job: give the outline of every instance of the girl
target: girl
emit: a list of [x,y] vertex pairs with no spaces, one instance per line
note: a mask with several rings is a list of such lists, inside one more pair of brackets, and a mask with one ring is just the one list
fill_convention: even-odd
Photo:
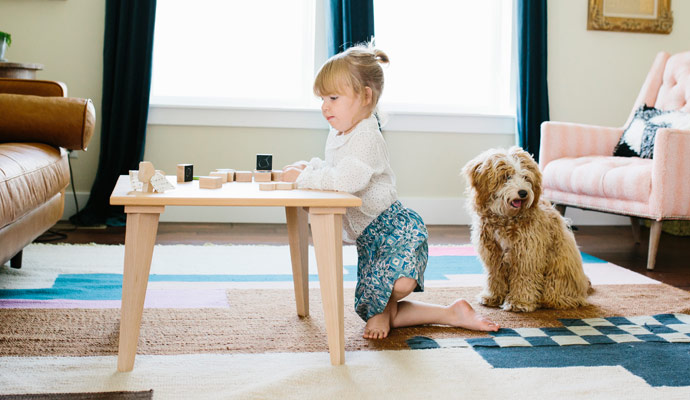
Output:
[[388,151],[380,130],[380,122],[376,112],[376,106],[382,92],[384,80],[380,63],[388,63],[387,54],[370,46],[353,47],[329,59],[321,68],[316,77],[313,90],[322,100],[322,113],[332,128],[327,139],[324,160],[316,158],[286,166],[283,171],[283,181],[296,181],[299,188],[345,191],[361,198],[362,206],[358,208],[348,208],[343,220],[346,242],[356,241],[358,253],[358,279],[355,295],[355,310],[366,323],[363,338],[385,339],[391,328],[435,323],[486,331],[498,331],[498,325],[479,316],[465,300],[460,299],[447,306],[401,300],[414,291],[423,291],[423,276],[428,257],[427,230],[420,216],[414,211],[404,208],[397,199],[394,174],[390,166]]

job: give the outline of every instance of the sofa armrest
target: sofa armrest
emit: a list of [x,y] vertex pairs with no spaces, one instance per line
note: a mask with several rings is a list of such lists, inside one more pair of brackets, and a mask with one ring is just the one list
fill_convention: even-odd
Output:
[[623,128],[606,127],[573,123],[546,121],[541,124],[541,136],[539,162],[542,171],[548,163],[556,159],[567,157],[576,157],[596,155],[613,155],[613,151],[623,132]]
[[44,143],[73,150],[85,150],[92,136],[95,123],[95,109],[90,99],[85,99],[62,97],[47,97],[0,93],[0,142],[35,142]]
[[661,217],[683,217],[690,218],[690,178],[690,136],[690,130],[684,130],[665,128],[657,129],[655,139],[652,172],[652,183],[650,203],[650,208]]
[[6,78],[0,78],[0,93],[19,94],[42,96],[63,97],[67,97],[67,87],[63,82],[43,80]]

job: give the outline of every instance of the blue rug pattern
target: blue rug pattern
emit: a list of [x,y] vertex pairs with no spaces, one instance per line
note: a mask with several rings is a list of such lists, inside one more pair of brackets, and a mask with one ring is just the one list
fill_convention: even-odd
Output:
[[593,318],[585,319],[559,319],[564,327],[500,329],[489,337],[482,338],[437,340],[418,336],[407,341],[411,349],[424,349],[448,347],[471,347],[495,368],[544,368],[582,366],[621,366],[643,379],[652,386],[690,386],[690,314],[659,314],[651,316]]

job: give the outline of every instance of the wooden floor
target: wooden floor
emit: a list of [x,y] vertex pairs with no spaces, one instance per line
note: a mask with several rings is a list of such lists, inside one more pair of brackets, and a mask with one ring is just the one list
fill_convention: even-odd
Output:
[[[575,231],[576,239],[582,251],[599,258],[624,267],[676,287],[690,291],[690,237],[678,237],[663,233],[660,241],[655,270],[647,272],[646,265],[649,229],[642,227],[642,242],[638,246],[633,243],[631,227],[627,226],[577,226]],[[205,243],[226,244],[287,244],[287,230],[285,224],[252,224],[168,223],[162,222],[159,226],[156,244],[201,244]],[[51,241],[51,243],[77,243],[124,244],[125,227],[111,227],[98,229],[88,228],[76,229],[66,223],[58,223],[53,229],[65,234],[67,238]],[[429,244],[469,244],[469,228],[465,226],[429,226]]]

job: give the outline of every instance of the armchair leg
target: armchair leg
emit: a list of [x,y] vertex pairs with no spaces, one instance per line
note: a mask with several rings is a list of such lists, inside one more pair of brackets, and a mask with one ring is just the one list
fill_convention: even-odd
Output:
[[16,269],[20,269],[22,265],[22,258],[23,250],[10,259],[10,267]]
[[557,211],[562,215],[560,216],[565,216],[566,208],[566,206],[561,204],[555,204],[554,206]]
[[640,242],[640,235],[641,237],[640,230],[640,218],[634,217],[630,217],[632,228],[633,237],[635,244],[639,244]]
[[662,221],[652,221],[650,232],[649,243],[648,257],[647,266],[647,270],[653,270],[655,266],[656,253],[658,249],[658,245],[660,238],[662,225]]

